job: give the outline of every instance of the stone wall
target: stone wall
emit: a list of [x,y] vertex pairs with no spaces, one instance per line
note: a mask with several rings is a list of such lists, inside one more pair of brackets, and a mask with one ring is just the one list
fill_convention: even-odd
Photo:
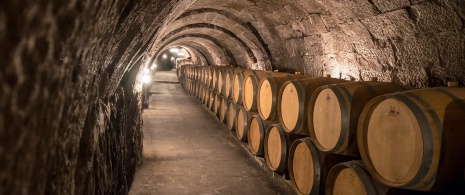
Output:
[[140,70],[147,60],[145,53],[152,43],[154,35],[167,13],[176,6],[175,2],[163,1],[108,0],[104,1],[83,0],[59,1],[8,0],[0,2],[0,93],[0,194],[124,194],[128,192],[137,164],[141,162],[141,85],[138,80]]
[[[176,11],[170,22],[163,26],[156,38],[154,46],[151,51],[156,55],[173,45],[163,37],[176,37],[190,32],[186,29],[178,31],[186,26],[190,26],[189,30],[199,32],[195,24],[209,23],[221,28],[201,29],[203,33],[222,41],[218,45],[227,45],[239,66],[256,69],[278,69],[290,72],[298,71],[315,77],[329,74],[333,77],[346,79],[367,80],[374,76],[382,81],[395,82],[420,88],[430,86],[444,86],[447,81],[454,80],[465,85],[465,2],[460,0],[312,0],[228,0],[220,1],[199,0],[187,9],[183,8]],[[226,32],[233,32],[244,44],[235,43]],[[215,48],[207,48],[207,53],[219,53]],[[222,33],[217,33],[218,29],[224,29]],[[165,44],[168,47],[158,47]]]

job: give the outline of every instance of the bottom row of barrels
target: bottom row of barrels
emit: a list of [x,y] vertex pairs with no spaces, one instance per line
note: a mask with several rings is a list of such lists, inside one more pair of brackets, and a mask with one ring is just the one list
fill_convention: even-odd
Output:
[[235,132],[237,139],[243,142],[248,142],[249,150],[255,155],[264,157],[267,165],[270,170],[288,177],[293,188],[298,194],[372,194],[432,194],[428,192],[414,191],[410,190],[391,188],[381,184],[371,177],[363,163],[359,158],[323,152],[317,149],[309,137],[302,135],[286,133],[280,123],[273,121],[262,120],[256,112],[252,112],[246,111],[244,107],[239,105],[207,88],[200,87],[195,90],[190,90],[190,93],[195,96],[210,110],[215,113],[219,120],[227,125],[230,130]]

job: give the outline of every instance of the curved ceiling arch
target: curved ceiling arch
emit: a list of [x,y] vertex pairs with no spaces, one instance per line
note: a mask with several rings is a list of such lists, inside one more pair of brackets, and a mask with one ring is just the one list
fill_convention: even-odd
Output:
[[164,42],[177,34],[182,32],[194,29],[194,30],[199,28],[215,30],[225,34],[234,39],[239,45],[243,47],[243,48],[246,52],[248,56],[252,61],[253,63],[257,63],[257,58],[254,53],[250,48],[248,44],[247,44],[235,34],[229,30],[220,26],[215,25],[207,23],[196,23],[192,24],[189,24],[182,27],[174,30],[170,32],[160,40],[161,43]]
[[[158,56],[161,52],[161,51],[165,51],[167,47],[168,47],[173,43],[179,40],[190,40],[195,41],[199,44],[204,45],[205,48],[209,48],[211,49],[206,49],[205,53],[203,50],[204,55],[208,50],[209,53],[213,53],[212,56],[215,56],[214,59],[224,59],[220,62],[222,63],[229,64],[237,64],[236,59],[233,53],[229,48],[224,46],[217,38],[208,35],[202,34],[186,34],[182,35],[179,35],[168,40],[159,47],[160,49],[156,52],[154,56]],[[215,61],[219,61],[217,60],[210,60],[210,62]],[[207,44],[210,46],[205,46],[205,44]]]
[[[178,46],[185,47],[189,47],[193,48],[197,50],[200,56],[205,59],[205,63],[201,64],[209,66],[213,64],[222,63],[226,63],[227,59],[223,57],[224,55],[216,45],[215,46],[213,42],[209,42],[208,40],[201,40],[198,38],[184,38],[175,41],[163,47],[161,51],[165,51],[172,47]],[[211,52],[212,50],[219,51],[218,53],[213,53]]]
[[241,26],[253,35],[254,39],[255,37],[262,48],[263,48],[267,55],[270,60],[272,60],[271,52],[270,51],[267,44],[265,42],[256,27],[249,22],[247,22],[234,14],[232,13],[238,13],[237,11],[233,11],[231,12],[219,9],[212,8],[208,8],[204,7],[206,8],[192,9],[187,11],[181,14],[176,20],[177,21],[187,19],[185,20],[189,20],[189,17],[197,15],[206,14],[211,14],[213,13],[233,21]]

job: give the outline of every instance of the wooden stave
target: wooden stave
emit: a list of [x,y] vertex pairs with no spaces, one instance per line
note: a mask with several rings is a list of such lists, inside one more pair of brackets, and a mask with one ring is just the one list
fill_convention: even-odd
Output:
[[389,188],[379,183],[375,180],[371,176],[366,169],[362,161],[358,160],[350,161],[341,163],[334,166],[330,171],[328,175],[327,179],[325,183],[325,191],[327,195],[332,195],[334,182],[340,172],[344,169],[351,169],[355,172],[362,183],[367,195],[386,195]]
[[219,120],[223,123],[227,123],[227,116],[228,100],[223,96],[222,95],[220,101],[220,105]]
[[218,113],[219,109],[220,103],[219,105],[220,95],[216,93],[215,92],[214,98],[213,113],[218,116],[219,112]]
[[214,110],[214,106],[216,93],[214,92],[215,91],[210,89],[209,101],[208,105],[208,109],[211,111],[213,111]]
[[[232,100],[237,104],[242,105],[242,90],[244,78],[248,75],[253,74],[254,70],[246,69],[245,68],[242,72],[236,73],[235,74],[233,81],[233,87],[231,97],[232,95]],[[238,94],[236,98],[235,95],[236,92]],[[237,80],[238,85],[235,85],[235,84]]]
[[[465,193],[464,184],[465,179],[459,170],[464,169],[465,165],[463,158],[458,158],[463,162],[455,163],[455,166],[449,166],[457,156],[463,156],[465,153],[456,148],[465,148],[465,143],[462,143],[458,137],[464,137],[463,132],[457,132],[463,135],[455,135],[442,129],[442,134],[430,129],[436,126],[437,125],[425,124],[417,120],[430,121],[426,118],[432,118],[443,125],[441,119],[435,118],[439,115],[429,106],[423,104],[431,103],[424,98],[430,98],[431,94],[425,96],[419,95],[423,92],[432,92],[436,93],[434,99],[440,98],[437,95],[451,98],[447,106],[454,104],[455,109],[462,111],[465,117],[465,97],[458,98],[454,94],[450,92],[450,88],[427,88],[384,95],[371,100],[365,107],[359,120],[357,135],[357,139],[361,157],[371,175],[379,182],[390,187],[424,191],[447,193],[458,191]],[[368,116],[375,107],[384,101],[391,98],[394,98],[407,105],[410,109],[414,108],[413,110],[418,123],[429,127],[422,128],[423,145],[431,149],[426,149],[429,154],[434,156],[423,155],[421,166],[412,180],[403,184],[398,184],[388,181],[378,174],[371,162],[365,146],[365,127]],[[446,154],[442,148],[450,148],[445,151],[451,151],[455,144],[455,154]],[[450,138],[445,142],[440,142],[436,140],[443,140],[445,136]],[[424,140],[433,140],[432,144]],[[427,169],[433,165],[434,169]],[[462,117],[456,120],[463,121]],[[428,128],[432,132],[426,132]],[[455,114],[450,116],[456,117]],[[464,89],[454,88],[460,90]]]
[[[269,72],[256,70],[252,73],[254,74],[247,75],[244,77],[242,85],[242,102],[244,106],[247,111],[252,111],[257,112],[257,99],[258,89],[259,85],[262,80],[275,75],[283,75],[286,73],[281,73],[277,72],[277,73],[273,72]],[[252,104],[247,106],[246,101],[246,93],[251,91],[243,90],[247,88],[246,87],[248,79],[252,80],[251,81],[252,89]]]
[[[292,187],[297,194],[319,194],[324,195],[325,184],[326,178],[331,168],[338,164],[352,160],[354,160],[354,157],[340,155],[328,153],[321,152],[314,146],[309,137],[305,137],[307,138],[298,139],[293,142],[290,149],[288,163],[288,167],[290,179]],[[293,164],[294,152],[300,142],[301,143],[305,144],[309,150],[313,160],[316,164],[313,165],[314,169],[313,171],[315,176],[310,193],[306,193],[301,191],[296,185],[293,169]]]
[[[248,119],[248,123],[247,138],[249,145],[249,149],[251,153],[257,156],[263,156],[264,154],[264,143],[266,131],[270,125],[277,123],[276,121],[269,121],[263,120],[257,115],[253,115],[252,117]],[[258,142],[259,142],[259,147],[256,152],[251,145],[254,140],[251,140],[250,132],[251,125],[250,125],[254,119],[257,121],[259,129],[260,139]]]
[[[352,156],[359,156],[358,147],[356,139],[357,135],[357,128],[359,116],[364,106],[372,99],[378,96],[412,89],[414,88],[391,83],[372,81],[368,81],[364,82],[356,82],[342,83],[322,86],[316,89],[312,96],[310,97],[307,112],[307,117],[309,134],[314,144],[321,151]],[[335,147],[330,149],[326,148],[320,144],[315,133],[313,122],[314,120],[314,109],[316,100],[324,89],[329,89],[336,94],[337,100],[340,106],[341,112],[341,131],[340,136]],[[364,94],[360,94],[361,91]]]
[[[231,68],[230,70],[226,71],[225,82],[224,92],[224,96],[229,99],[232,99],[232,94],[233,86],[232,86],[234,81],[234,77],[236,73],[239,73],[244,71],[244,69],[238,68]],[[228,80],[229,82],[229,87],[228,84]]]
[[[277,108],[280,103],[280,99],[278,97],[279,95],[279,91],[281,87],[285,82],[296,79],[310,79],[311,77],[304,75],[298,75],[286,74],[288,75],[278,76],[271,76],[264,79],[260,81],[257,94],[257,110],[259,113],[260,117],[264,120],[268,120],[277,121],[278,119],[278,108]],[[272,98],[272,107],[270,115],[267,117],[264,116],[260,108],[260,104],[261,104],[259,100],[260,98],[260,94],[259,92],[261,87],[265,80],[269,81],[272,92],[272,94],[274,90],[274,94]]]
[[318,87],[331,84],[349,82],[341,79],[329,78],[310,78],[312,79],[293,80],[285,82],[282,86],[279,93],[278,98],[282,98],[283,92],[287,86],[287,85],[292,84],[296,87],[297,93],[299,97],[304,97],[299,99],[299,107],[304,109],[299,109],[298,117],[296,126],[292,129],[288,129],[282,118],[281,111],[281,105],[278,105],[278,116],[279,122],[283,125],[283,129],[287,132],[295,134],[309,135],[307,122],[307,118],[306,114],[308,113],[307,108],[308,110],[308,99]]
[[[287,171],[288,165],[288,158],[290,150],[290,148],[293,142],[298,139],[304,138],[305,136],[298,135],[294,134],[290,134],[284,131],[282,128],[280,123],[277,123],[270,125],[267,129],[265,133],[264,148],[264,156],[266,160],[267,165],[269,169],[277,173],[283,173]],[[278,167],[274,167],[271,163],[268,155],[268,140],[269,136],[268,136],[272,128],[276,128],[278,131],[280,135],[281,145],[281,159],[279,164]]]
[[[243,106],[238,106],[237,110],[236,119],[236,137],[237,137],[239,141],[246,142],[248,141],[247,134],[248,136],[249,119],[258,113],[254,112],[247,112]],[[244,117],[240,118],[240,116],[241,115]],[[240,121],[241,120],[244,122],[240,123]],[[242,129],[242,133],[241,131],[240,129]],[[242,135],[242,136],[240,135],[241,133]]]
[[225,66],[227,67],[222,67],[218,69],[217,70],[218,74],[217,83],[215,88],[217,93],[223,95],[225,95],[225,89],[226,77],[226,73],[230,70],[234,68],[231,66]]
[[234,131],[236,130],[236,120],[238,105],[236,104],[231,100],[228,102],[227,121],[227,125],[229,130]]

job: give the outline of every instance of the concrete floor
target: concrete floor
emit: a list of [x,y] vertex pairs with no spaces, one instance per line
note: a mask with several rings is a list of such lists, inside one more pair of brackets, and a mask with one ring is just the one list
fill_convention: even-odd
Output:
[[156,81],[152,87],[149,108],[145,110],[143,115],[144,121],[143,131],[144,135],[143,163],[136,173],[135,179],[129,194],[240,194],[267,194],[293,194],[283,187],[281,183],[272,178],[255,160],[251,158],[226,127],[222,124],[193,97],[188,95],[177,82],[174,70],[166,72],[157,72],[155,77]]

